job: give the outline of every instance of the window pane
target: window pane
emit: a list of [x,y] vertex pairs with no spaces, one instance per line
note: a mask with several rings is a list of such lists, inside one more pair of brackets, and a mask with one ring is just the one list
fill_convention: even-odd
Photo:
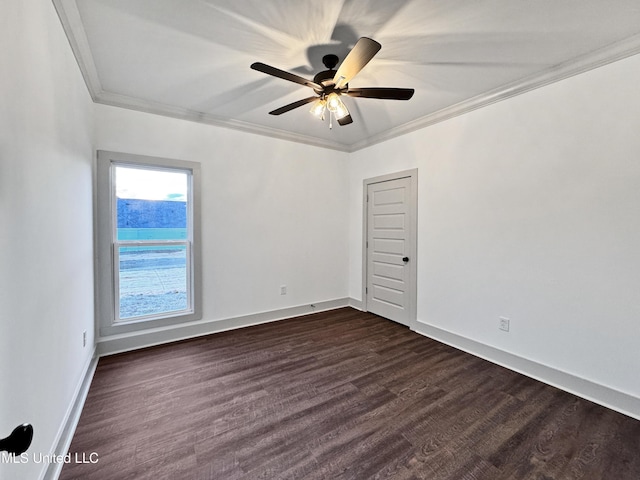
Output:
[[127,334],[147,329],[165,327],[202,318],[202,307],[200,221],[200,163],[194,162],[98,150],[97,155],[96,194],[97,205],[96,234],[97,267],[96,271],[96,308],[100,336]]
[[183,245],[174,246],[152,246],[118,247],[119,257],[119,318],[124,319],[187,310],[189,306],[187,294],[187,247]]
[[116,236],[117,240],[183,240],[187,238],[187,204],[188,174],[185,172],[117,166],[115,170],[115,182],[117,205],[117,229]]

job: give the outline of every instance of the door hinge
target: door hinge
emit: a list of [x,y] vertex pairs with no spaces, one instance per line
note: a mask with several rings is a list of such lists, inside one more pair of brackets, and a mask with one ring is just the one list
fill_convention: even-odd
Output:
[[368,294],[368,287],[365,287],[365,293]]

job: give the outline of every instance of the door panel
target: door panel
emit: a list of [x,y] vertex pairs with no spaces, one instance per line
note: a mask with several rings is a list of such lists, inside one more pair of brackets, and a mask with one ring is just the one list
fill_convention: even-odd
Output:
[[405,223],[405,214],[379,214],[374,217],[374,228],[379,229],[389,229],[391,230],[404,229]]
[[367,184],[367,225],[366,262],[367,266],[366,283],[366,302],[367,310],[406,325],[411,325],[411,295],[412,287],[409,283],[411,276],[406,273],[412,267],[402,259],[409,256],[413,247],[412,209],[410,203],[412,197],[410,176],[376,183]]
[[388,263],[376,262],[374,264],[374,270],[373,272],[374,276],[381,278],[386,278],[392,280],[403,282],[405,281],[404,272],[404,266],[398,265],[393,265]]
[[377,303],[383,303],[392,308],[396,308],[403,309],[405,300],[403,291],[385,287],[380,285],[374,285],[373,290],[373,296]]
[[[380,254],[381,255],[387,254],[396,255],[403,255],[405,250],[405,243],[404,239],[388,238],[377,238],[373,237],[373,251],[374,255]],[[399,232],[377,231],[379,236],[385,234],[392,236],[395,236]]]

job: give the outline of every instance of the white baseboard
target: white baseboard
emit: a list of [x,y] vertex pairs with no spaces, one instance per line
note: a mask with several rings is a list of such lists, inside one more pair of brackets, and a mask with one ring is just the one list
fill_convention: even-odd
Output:
[[636,419],[640,420],[640,399],[634,396],[554,368],[496,348],[425,323],[418,320],[414,331],[428,337],[527,376],[611,409]]
[[357,300],[353,298],[349,298],[348,301],[348,305],[353,308],[358,310],[363,311],[363,303],[361,300]]
[[[57,434],[51,451],[56,455],[65,455],[68,451],[83,409],[85,402],[98,362],[98,358],[95,347],[93,353],[85,365],[82,376],[75,390],[72,401],[69,406]],[[42,472],[40,476],[40,480],[57,480],[65,463],[59,462],[51,462]]]
[[281,309],[217,320],[191,322],[168,327],[164,327],[138,332],[134,332],[98,338],[97,349],[98,356],[105,356],[157,345],[250,326],[309,314],[349,306],[349,298],[340,298],[332,300],[324,301]]

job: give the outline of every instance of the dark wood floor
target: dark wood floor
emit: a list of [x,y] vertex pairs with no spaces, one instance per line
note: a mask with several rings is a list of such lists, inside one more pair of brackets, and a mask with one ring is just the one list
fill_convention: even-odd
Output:
[[100,359],[70,451],[88,459],[92,451],[98,454],[97,464],[65,464],[60,479],[139,480],[314,479],[443,479],[458,480],[585,479],[640,480],[640,422],[411,332],[398,324],[351,309],[336,310]]

